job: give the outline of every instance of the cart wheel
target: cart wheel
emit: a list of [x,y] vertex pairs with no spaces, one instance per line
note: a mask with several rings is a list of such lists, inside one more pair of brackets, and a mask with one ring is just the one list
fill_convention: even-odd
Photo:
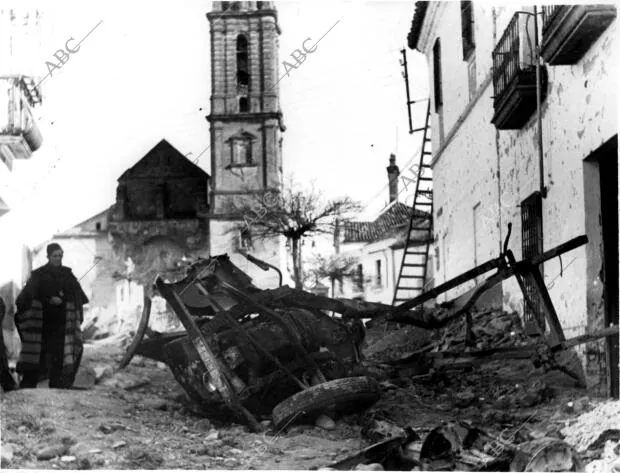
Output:
[[337,411],[343,411],[360,410],[371,405],[379,399],[380,395],[379,385],[374,378],[366,377],[354,377],[337,379],[316,385],[295,394],[278,404],[272,411],[272,417],[275,427],[279,428],[295,420],[299,421],[313,419],[326,410],[333,408]]
[[133,340],[118,365],[117,370],[121,370],[127,366],[133,357],[145,334],[147,332],[150,316],[152,301],[146,294],[144,297],[144,304],[142,314],[139,325]]

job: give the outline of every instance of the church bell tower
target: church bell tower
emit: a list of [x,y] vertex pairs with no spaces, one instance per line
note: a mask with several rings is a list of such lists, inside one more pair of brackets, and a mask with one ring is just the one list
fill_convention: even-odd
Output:
[[[281,134],[285,130],[280,109],[278,81],[278,54],[280,30],[275,6],[269,1],[242,1],[236,2],[214,1],[212,11],[207,14],[210,25],[211,55],[211,108],[209,117],[211,149],[210,230],[211,254],[229,253],[231,259],[239,248],[280,267],[280,242],[260,242],[251,240],[251,226],[244,235],[231,233],[230,228],[244,218],[231,210],[240,203],[252,199],[252,195],[269,190],[279,191],[282,186],[282,171]],[[232,258],[243,269],[248,269],[245,259]]]

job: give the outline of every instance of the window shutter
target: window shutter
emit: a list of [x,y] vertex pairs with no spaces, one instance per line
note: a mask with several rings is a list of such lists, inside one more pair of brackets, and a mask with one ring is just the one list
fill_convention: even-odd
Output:
[[441,48],[440,39],[437,39],[434,45],[433,50],[434,93],[435,105],[435,111],[438,112],[443,104],[442,91],[442,81],[441,58]]
[[475,48],[473,36],[473,7],[471,1],[461,1],[461,15],[462,37],[463,59],[466,60]]

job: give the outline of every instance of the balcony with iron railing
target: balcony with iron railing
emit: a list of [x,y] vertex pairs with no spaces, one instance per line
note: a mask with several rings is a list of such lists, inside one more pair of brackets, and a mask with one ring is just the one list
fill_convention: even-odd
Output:
[[[494,114],[492,122],[498,129],[519,129],[529,120],[536,108],[536,60],[534,40],[534,22],[532,16],[526,13],[520,12],[514,15],[492,53],[493,64]],[[541,65],[541,92],[544,100],[547,78],[545,69]]]
[[616,6],[612,4],[582,4],[580,5],[552,5],[543,7],[543,35],[541,47],[541,55],[549,65],[570,65],[578,62],[616,17]]
[[33,79],[25,76],[5,76],[0,78],[0,158],[10,167],[14,159],[29,159],[32,155],[42,144],[42,137],[31,108],[41,103],[41,95]]

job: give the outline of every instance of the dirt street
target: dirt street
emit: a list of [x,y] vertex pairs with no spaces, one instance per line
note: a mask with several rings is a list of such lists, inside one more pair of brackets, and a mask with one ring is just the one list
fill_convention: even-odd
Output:
[[[382,388],[382,399],[366,411],[337,421],[335,429],[327,430],[314,426],[293,426],[280,432],[253,434],[244,426],[227,424],[226,419],[206,419],[198,407],[191,403],[166,366],[138,356],[123,371],[112,373],[127,344],[127,339],[111,338],[86,345],[81,377],[91,388],[64,391],[45,388],[9,392],[2,395],[2,443],[3,467],[42,469],[311,469],[325,467],[391,435],[398,435],[402,428],[410,426],[423,436],[446,420],[469,421],[498,437],[503,432],[517,432],[516,442],[543,436],[564,439],[581,453],[591,472],[605,471],[619,450],[620,404],[575,387],[571,379],[560,373],[545,374],[540,370],[534,370],[527,360],[490,362],[463,373],[439,375],[420,379],[399,375],[378,360],[397,358],[428,342],[428,334],[410,327],[385,333],[384,326],[378,325],[367,333],[365,369],[379,378]],[[596,415],[607,417],[604,423]]]
[[[232,426],[205,419],[186,398],[184,393],[168,369],[148,359],[137,357],[125,370],[105,379],[86,390],[59,390],[44,388],[14,391],[2,395],[2,447],[12,451],[12,459],[6,467],[36,469],[206,469],[308,469],[321,466],[357,450],[361,447],[359,428],[340,423],[334,431],[326,431],[316,427],[300,426],[290,428],[287,433],[250,434],[245,426]],[[112,368],[123,352],[110,340],[86,345],[84,366],[99,371]],[[41,452],[58,446],[58,455],[50,459],[41,459]]]

